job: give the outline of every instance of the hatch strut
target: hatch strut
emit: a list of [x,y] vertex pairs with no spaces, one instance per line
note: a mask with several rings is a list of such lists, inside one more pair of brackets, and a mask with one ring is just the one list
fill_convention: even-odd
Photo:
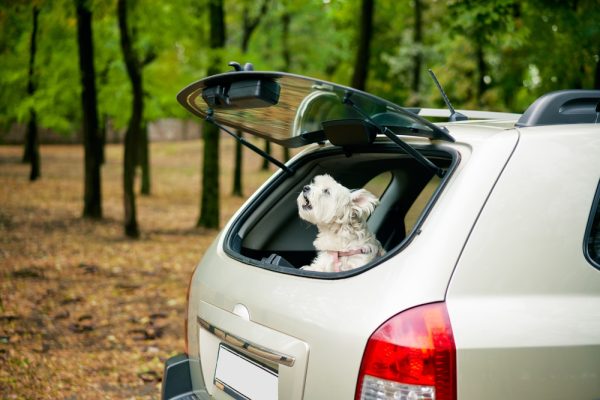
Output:
[[290,168],[264,151],[243,138],[234,133],[216,121],[213,116],[214,112],[212,108],[208,108],[206,115],[205,120],[213,124],[230,135],[236,140],[243,145],[247,147],[267,160],[280,168],[289,176],[294,175],[294,170]]
[[409,154],[418,162],[424,166],[440,178],[444,176],[445,171],[441,168],[435,165],[435,164],[425,157],[411,146],[403,141],[388,128],[386,126],[382,126],[376,123],[350,99],[352,92],[350,91],[346,91],[342,101],[342,103],[351,107],[365,118],[365,120],[374,126],[378,131],[386,136]]

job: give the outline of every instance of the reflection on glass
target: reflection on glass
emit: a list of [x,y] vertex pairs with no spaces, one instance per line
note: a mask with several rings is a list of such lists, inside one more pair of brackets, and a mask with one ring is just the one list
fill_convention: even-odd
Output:
[[[270,107],[250,108],[214,108],[214,119],[219,123],[237,128],[280,143],[295,136],[321,130],[323,121],[347,119],[364,119],[365,114],[378,124],[407,128],[430,129],[419,123],[418,117],[410,115],[399,107],[380,98],[342,86],[318,81],[308,78],[290,75],[272,77],[280,86],[280,93],[278,103]],[[191,94],[190,99],[193,107],[202,114],[206,115],[208,108],[201,95],[203,87],[199,87],[197,91]],[[351,92],[351,99],[360,112],[344,103],[343,98]]]

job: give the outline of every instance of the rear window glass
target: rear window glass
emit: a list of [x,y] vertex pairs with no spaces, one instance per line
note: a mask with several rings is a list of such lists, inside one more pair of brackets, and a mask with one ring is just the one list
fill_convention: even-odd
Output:
[[589,259],[596,268],[600,269],[600,183],[596,192],[596,193],[588,225],[585,242],[585,249],[587,258]]

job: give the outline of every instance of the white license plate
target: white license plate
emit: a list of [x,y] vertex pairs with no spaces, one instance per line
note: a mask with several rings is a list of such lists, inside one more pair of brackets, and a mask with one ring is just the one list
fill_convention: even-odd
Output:
[[220,344],[215,374],[215,385],[235,399],[244,400],[248,399],[255,400],[277,400],[278,396],[278,377],[277,373],[266,367],[224,346]]

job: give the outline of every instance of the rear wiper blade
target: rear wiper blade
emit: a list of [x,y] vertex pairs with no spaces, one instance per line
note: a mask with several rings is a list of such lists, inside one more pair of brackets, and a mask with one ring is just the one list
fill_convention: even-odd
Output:
[[343,104],[347,105],[360,114],[365,120],[367,122],[374,126],[378,131],[386,136],[404,150],[408,154],[414,158],[418,162],[428,169],[440,178],[444,176],[445,172],[444,170],[436,165],[408,144],[403,141],[386,126],[382,126],[373,121],[374,120],[351,100],[352,92],[347,90],[342,100]]
[[214,111],[210,107],[206,114],[205,120],[213,124],[230,135],[237,141],[243,145],[247,147],[259,155],[283,170],[286,174],[290,176],[294,174],[294,170],[290,168],[261,149],[246,140],[242,137],[236,134],[217,122],[213,117]]

